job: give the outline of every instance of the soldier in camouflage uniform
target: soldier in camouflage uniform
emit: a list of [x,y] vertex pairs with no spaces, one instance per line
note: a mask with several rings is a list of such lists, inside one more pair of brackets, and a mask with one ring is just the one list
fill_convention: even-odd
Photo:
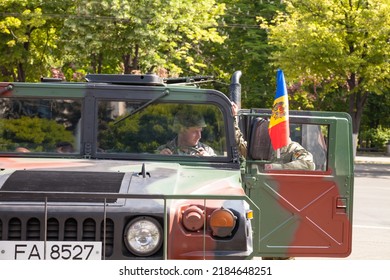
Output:
[[[279,169],[302,170],[315,170],[315,165],[313,155],[298,143],[290,140],[289,138],[289,144],[285,146],[280,149],[280,156],[278,159],[274,150],[273,153],[272,164],[265,164],[265,169],[269,170],[272,169]],[[247,153],[247,143],[244,139],[243,135],[235,120],[235,137],[239,152],[242,157],[246,159]],[[238,108],[236,104],[232,101],[232,110],[233,116],[236,116],[238,112]]]
[[312,154],[305,149],[300,144],[289,139],[289,145],[285,146],[280,149],[280,158],[277,158],[274,150],[272,161],[273,163],[269,164],[265,164],[265,169],[268,170],[272,169],[273,170],[283,169],[298,170],[315,170],[315,165]]
[[157,152],[161,154],[168,155],[176,154],[181,155],[204,156],[214,156],[216,155],[213,149],[209,146],[199,141],[201,138],[201,134],[203,127],[207,127],[206,126],[204,119],[198,112],[189,112],[184,110],[178,112],[175,116],[173,126],[174,131],[177,132],[177,136],[166,144],[158,147]]
[[232,113],[234,118],[235,138],[236,143],[238,147],[238,151],[240,155],[241,159],[245,159],[247,156],[247,143],[244,138],[242,133],[238,125],[236,118],[236,116],[238,112],[238,107],[233,101],[232,104]]

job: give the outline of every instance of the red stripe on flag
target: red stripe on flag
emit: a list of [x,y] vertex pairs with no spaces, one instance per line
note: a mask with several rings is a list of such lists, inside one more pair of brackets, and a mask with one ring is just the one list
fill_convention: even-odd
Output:
[[269,133],[271,140],[272,145],[274,150],[276,150],[285,146],[288,145],[289,133],[288,121],[284,121],[277,124],[275,125],[270,128],[269,129]]

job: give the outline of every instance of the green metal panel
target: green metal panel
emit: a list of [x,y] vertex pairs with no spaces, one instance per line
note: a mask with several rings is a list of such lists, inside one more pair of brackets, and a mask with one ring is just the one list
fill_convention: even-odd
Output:
[[80,98],[85,96],[86,83],[82,83],[36,83],[13,83],[13,88],[10,92],[11,96],[20,97],[36,97],[44,98],[46,97],[51,98],[56,97],[61,98],[65,97],[72,98]]
[[259,250],[256,255],[277,257],[292,256],[313,256],[344,257],[349,255],[351,251],[352,229],[353,183],[353,161],[351,120],[349,115],[341,113],[315,112],[304,113],[300,111],[299,116],[289,116],[297,123],[307,123],[329,125],[327,170],[319,171],[285,170],[265,171],[260,168],[264,162],[253,160],[247,160],[247,173],[244,177],[247,195],[260,207],[260,231]]

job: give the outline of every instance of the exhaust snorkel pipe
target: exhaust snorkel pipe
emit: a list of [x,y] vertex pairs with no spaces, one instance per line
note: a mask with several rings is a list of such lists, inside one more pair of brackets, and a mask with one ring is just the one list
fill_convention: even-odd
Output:
[[235,103],[238,107],[238,109],[241,109],[241,85],[239,82],[242,73],[241,71],[238,71],[234,72],[232,77],[231,79],[231,83],[229,87],[229,92],[231,101]]

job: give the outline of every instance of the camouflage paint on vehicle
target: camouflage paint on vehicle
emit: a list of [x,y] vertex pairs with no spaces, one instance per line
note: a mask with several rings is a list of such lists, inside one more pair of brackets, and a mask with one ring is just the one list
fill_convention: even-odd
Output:
[[[70,243],[95,241],[102,243],[101,259],[250,259],[257,256],[347,256],[351,249],[353,186],[353,169],[351,135],[351,120],[347,114],[320,112],[290,112],[290,120],[297,138],[315,154],[317,148],[311,144],[312,131],[320,132],[322,146],[316,155],[317,171],[288,170],[263,170],[268,159],[240,159],[235,140],[234,119],[229,98],[223,93],[186,84],[176,85],[152,75],[91,75],[88,83],[0,83],[0,101],[4,109],[0,110],[0,126],[13,122],[25,129],[23,121],[28,120],[36,126],[43,140],[32,142],[27,135],[11,136],[11,131],[0,129],[0,245],[9,251],[15,240],[22,242],[54,241]],[[217,157],[171,155],[160,155],[154,151],[174,134],[173,121],[175,112],[185,104],[203,113],[207,124],[204,128],[201,140],[217,149]],[[126,239],[132,223],[151,221],[161,227],[161,241],[155,250],[136,253]],[[241,109],[238,118],[249,147],[261,140],[252,136],[252,121],[258,117],[268,118],[269,110]],[[74,149],[68,154],[57,151],[53,141],[62,126],[72,133]],[[233,76],[231,91],[239,95],[238,77]],[[14,148],[28,144],[31,151],[27,153],[18,152]],[[146,237],[141,234],[139,244],[146,244],[154,237]],[[50,133],[44,130],[49,124],[58,131]],[[233,94],[231,99],[241,105],[240,98]],[[38,135],[36,131],[30,131],[30,135]]]
[[245,175],[248,192],[250,197],[262,206],[260,231],[261,235],[259,248],[261,256],[274,256],[275,252],[283,256],[313,256],[346,257],[351,253],[352,239],[353,163],[353,159],[350,152],[352,149],[350,116],[343,113],[331,113],[332,119],[329,118],[330,114],[326,112],[309,112],[304,114],[300,112],[292,112],[291,122],[303,121],[299,118],[304,117],[307,124],[322,124],[330,125],[328,139],[339,139],[335,141],[329,141],[328,150],[329,155],[327,163],[327,170],[315,171],[291,170],[282,170],[262,171],[258,169],[259,161],[249,159],[247,169],[249,174]]

